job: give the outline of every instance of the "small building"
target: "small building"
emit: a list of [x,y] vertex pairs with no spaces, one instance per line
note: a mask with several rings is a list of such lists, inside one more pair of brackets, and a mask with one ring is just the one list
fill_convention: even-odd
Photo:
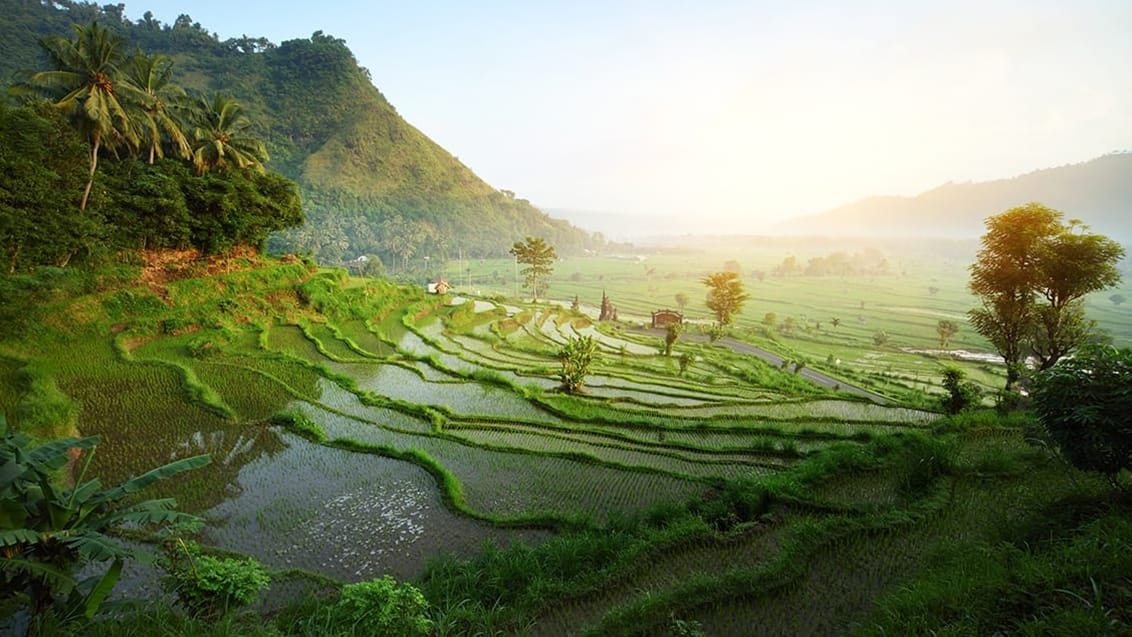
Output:
[[427,293],[434,294],[443,295],[447,294],[450,288],[450,285],[446,279],[442,278],[438,278],[429,282],[427,286]]
[[684,320],[682,313],[667,309],[663,309],[652,312],[651,328],[656,329],[666,329],[669,325],[676,324],[682,324]]

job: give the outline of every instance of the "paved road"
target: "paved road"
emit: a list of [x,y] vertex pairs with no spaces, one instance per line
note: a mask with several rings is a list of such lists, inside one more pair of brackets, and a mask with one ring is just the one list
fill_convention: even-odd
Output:
[[[821,386],[860,395],[879,404],[888,404],[889,400],[885,397],[808,368],[804,368],[797,374]],[[764,349],[726,337],[716,341],[715,344],[727,347],[738,353],[757,356],[778,368],[782,365],[784,358],[779,355]],[[709,341],[706,336],[697,334],[682,334],[680,339],[701,342]],[[634,332],[663,338],[663,332],[659,330],[641,329],[633,329]]]

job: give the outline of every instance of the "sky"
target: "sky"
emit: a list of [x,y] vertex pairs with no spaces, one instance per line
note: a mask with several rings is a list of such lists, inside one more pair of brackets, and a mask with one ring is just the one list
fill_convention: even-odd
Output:
[[343,39],[401,115],[495,187],[510,190],[544,208],[741,221],[745,229],[758,230],[784,218],[819,212],[874,194],[914,195],[949,181],[984,181],[1087,160],[1132,146],[1132,3],[1127,0],[923,2],[701,0],[697,2],[639,1],[323,1],[140,0],[126,5],[126,17],[137,20],[148,9],[165,24],[186,13],[219,38],[263,36],[274,42],[307,37],[317,30]]

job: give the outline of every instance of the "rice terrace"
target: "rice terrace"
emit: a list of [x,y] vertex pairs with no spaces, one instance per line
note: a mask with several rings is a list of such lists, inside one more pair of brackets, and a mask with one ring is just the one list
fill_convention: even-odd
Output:
[[[727,60],[767,47],[762,59],[809,59],[814,51],[750,36],[756,22],[781,25],[784,34],[824,33],[817,17],[773,8],[655,9],[645,41],[619,2],[598,12],[580,2],[585,29],[543,6],[525,23],[491,9],[446,6],[459,28],[410,6],[371,21],[398,25],[398,33],[350,31],[358,47],[395,46],[370,73],[341,39],[322,32],[276,44],[264,37],[221,38],[190,18],[124,17],[124,5],[0,0],[0,82],[0,524],[0,633],[23,636],[365,636],[1132,635],[1132,277],[1128,257],[1132,153],[1119,152],[1005,179],[947,184],[915,196],[874,196],[830,209],[811,190],[842,198],[840,177],[907,190],[890,161],[934,179],[949,156],[1006,174],[986,130],[911,106],[886,118],[868,77],[824,78],[820,95],[782,79],[822,75],[797,60],[768,68],[755,105]],[[429,89],[413,109],[456,121],[487,85],[513,103],[484,113],[465,142],[469,156],[525,143],[504,165],[531,164],[594,201],[640,202],[639,214],[596,213],[573,207],[545,212],[511,190],[497,189],[403,118],[373,83],[387,75]],[[722,46],[709,64],[689,44],[687,65],[652,66],[671,51],[652,40]],[[1026,142],[1058,131],[1008,110],[994,131],[1027,130]],[[572,71],[538,45],[559,35],[591,66]],[[340,20],[343,8],[294,6],[280,17]],[[861,148],[914,136],[930,156],[903,145],[862,158]],[[987,138],[987,148],[951,148],[934,133]],[[909,45],[870,63],[898,75]],[[591,103],[593,125],[575,129],[578,112],[553,109]],[[439,81],[421,60],[441,60],[459,74]],[[484,61],[482,52],[518,36],[534,38]],[[549,198],[541,178],[521,171],[508,174]],[[824,65],[855,57],[811,44]],[[782,231],[753,230],[766,210]],[[797,104],[826,105],[799,121]],[[546,109],[533,135],[523,118]],[[893,25],[936,24],[901,14]],[[930,82],[951,86],[937,63]],[[441,32],[407,38],[422,23]]]
[[[451,633],[463,634],[471,620],[505,634],[636,634],[667,630],[677,620],[700,621],[708,634],[742,634],[745,626],[762,626],[767,633],[839,632],[861,618],[879,593],[906,581],[945,545],[972,546],[1088,485],[1024,440],[1024,423],[994,426],[986,416],[940,418],[938,369],[957,364],[993,385],[1003,374],[996,366],[881,348],[826,320],[821,328],[768,340],[763,320],[740,322],[733,333],[780,350],[837,349],[842,362],[832,365],[810,353],[810,365],[885,394],[885,404],[806,380],[793,363],[778,366],[687,333],[665,357],[662,335],[637,328],[640,320],[601,322],[570,306],[426,293],[421,289],[309,266],[240,260],[233,273],[169,281],[154,288],[126,287],[54,306],[35,337],[5,346],[5,387],[26,388],[4,398],[14,425],[36,420],[39,411],[72,413],[86,435],[102,436],[90,469],[111,484],[177,457],[209,453],[213,463],[154,488],[207,521],[198,541],[217,550],[252,556],[275,572],[280,597],[318,590],[321,576],[349,583],[387,575],[418,582],[429,599],[451,599],[453,585],[469,600],[443,614]],[[584,335],[596,338],[598,353],[580,394],[560,390],[558,352],[564,343]],[[934,322],[923,319],[914,345],[928,346]],[[860,281],[874,293],[863,305],[882,302],[883,281]],[[613,279],[618,261],[593,258],[591,266],[605,262]],[[70,334],[65,346],[41,342]],[[811,296],[810,303],[846,303]]]

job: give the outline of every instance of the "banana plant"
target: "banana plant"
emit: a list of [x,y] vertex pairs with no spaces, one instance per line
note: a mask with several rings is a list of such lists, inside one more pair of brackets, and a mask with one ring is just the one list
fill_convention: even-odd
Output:
[[[95,615],[119,578],[124,560],[140,557],[140,552],[123,544],[111,535],[114,529],[126,525],[133,527],[200,524],[199,518],[174,510],[175,501],[170,498],[139,500],[136,494],[155,482],[210,463],[210,456],[204,455],[181,459],[157,468],[110,488],[104,488],[98,478],[85,479],[100,438],[96,436],[58,439],[34,447],[30,436],[10,431],[0,413],[0,619],[24,607],[35,617],[54,606],[63,618]],[[101,577],[79,583],[74,573],[86,562],[109,562],[110,566]],[[78,451],[83,459],[71,486],[65,485],[64,471]]]

